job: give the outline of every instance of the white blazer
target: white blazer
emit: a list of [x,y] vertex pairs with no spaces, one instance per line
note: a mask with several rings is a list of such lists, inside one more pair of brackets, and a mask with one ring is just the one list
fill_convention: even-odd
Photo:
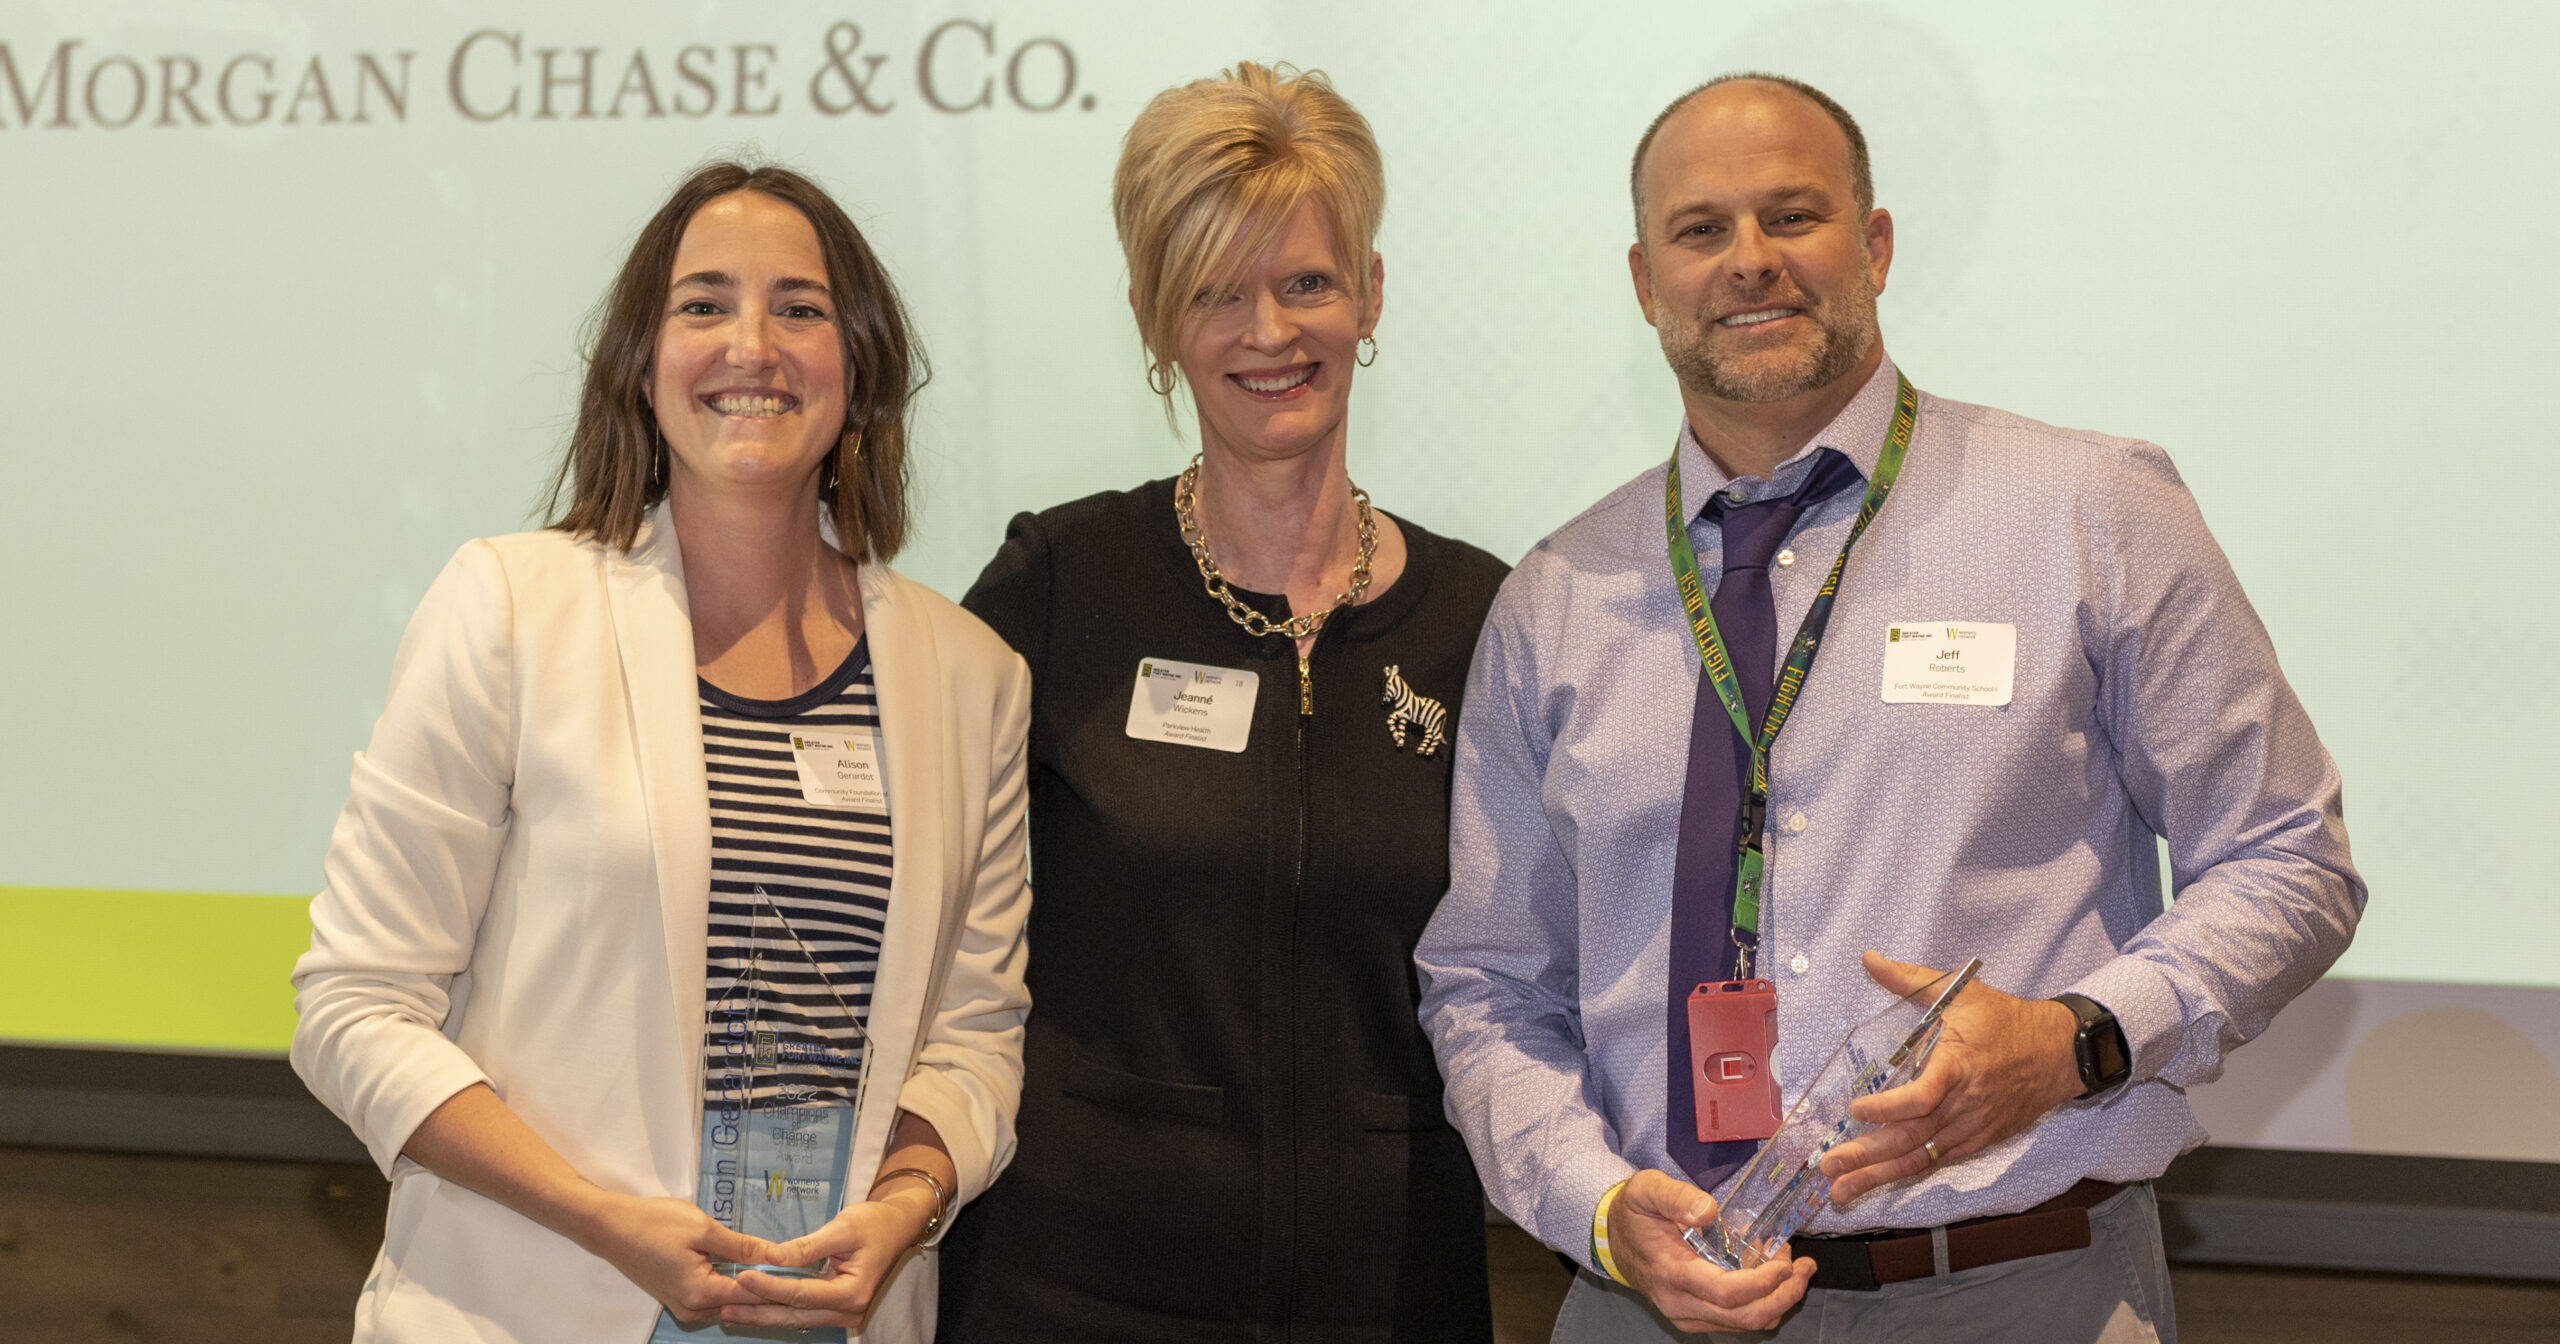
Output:
[[[590,1181],[635,1196],[696,1197],[711,830],[691,631],[677,537],[658,510],[627,553],[551,531],[476,541],[461,548],[424,598],[399,647],[386,704],[331,839],[308,952],[298,963],[293,1065],[315,1094],[352,1128],[393,1181],[385,1240],[357,1309],[356,1341],[643,1341],[659,1306],[606,1262],[501,1205],[443,1180],[399,1154],[423,1118],[462,1088],[483,1081]],[[1020,1084],[1024,987],[1026,665],[993,632],[946,599],[882,566],[864,564],[858,577],[882,720],[895,863],[868,1032],[874,1059],[850,1159],[858,1181],[877,1167],[898,1108],[934,1123],[959,1170],[955,1206],[980,1193],[1011,1158]],[[929,1247],[897,1270],[860,1339],[923,1342],[933,1334],[937,1265]]]

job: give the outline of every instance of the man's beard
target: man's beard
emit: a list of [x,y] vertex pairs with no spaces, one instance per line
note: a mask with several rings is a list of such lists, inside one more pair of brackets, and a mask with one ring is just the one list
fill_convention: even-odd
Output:
[[1712,346],[1719,329],[1702,312],[1687,322],[1666,325],[1657,333],[1667,361],[1684,388],[1723,400],[1746,403],[1779,402],[1827,385],[1855,368],[1877,338],[1876,292],[1864,269],[1853,271],[1849,289],[1838,296],[1838,304],[1807,305],[1799,309],[1817,330],[1811,345],[1737,356],[1720,355]]

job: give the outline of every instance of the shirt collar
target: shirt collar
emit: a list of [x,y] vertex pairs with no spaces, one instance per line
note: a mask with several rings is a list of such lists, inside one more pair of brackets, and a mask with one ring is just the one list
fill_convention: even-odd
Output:
[[1698,519],[1714,494],[1732,488],[1741,488],[1744,496],[1735,503],[1746,503],[1793,491],[1810,471],[1816,450],[1827,447],[1849,458],[1865,480],[1872,480],[1893,415],[1898,391],[1898,368],[1888,353],[1848,405],[1767,478],[1752,476],[1734,479],[1717,466],[1698,441],[1691,426],[1683,419],[1676,448],[1681,472],[1683,517]]

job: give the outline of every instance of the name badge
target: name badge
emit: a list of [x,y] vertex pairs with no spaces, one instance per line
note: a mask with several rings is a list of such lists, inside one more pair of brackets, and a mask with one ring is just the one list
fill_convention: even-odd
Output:
[[877,727],[820,733],[795,730],[790,739],[804,799],[813,806],[886,814],[888,807]]
[[1142,659],[1134,685],[1126,729],[1129,738],[1239,753],[1246,748],[1258,689],[1259,675],[1247,671],[1154,658]]
[[1940,621],[1899,623],[1888,627],[1882,678],[1882,698],[1885,703],[1967,704],[1997,706],[2009,704],[2013,694],[2016,642],[2015,625]]

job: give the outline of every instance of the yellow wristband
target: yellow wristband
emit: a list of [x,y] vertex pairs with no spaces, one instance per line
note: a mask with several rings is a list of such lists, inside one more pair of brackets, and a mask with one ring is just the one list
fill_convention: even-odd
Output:
[[1596,1206],[1592,1230],[1592,1258],[1595,1266],[1609,1278],[1623,1286],[1632,1286],[1616,1267],[1612,1256],[1608,1232],[1608,1218],[1614,1202],[1627,1183],[1623,1180],[1607,1189]]

